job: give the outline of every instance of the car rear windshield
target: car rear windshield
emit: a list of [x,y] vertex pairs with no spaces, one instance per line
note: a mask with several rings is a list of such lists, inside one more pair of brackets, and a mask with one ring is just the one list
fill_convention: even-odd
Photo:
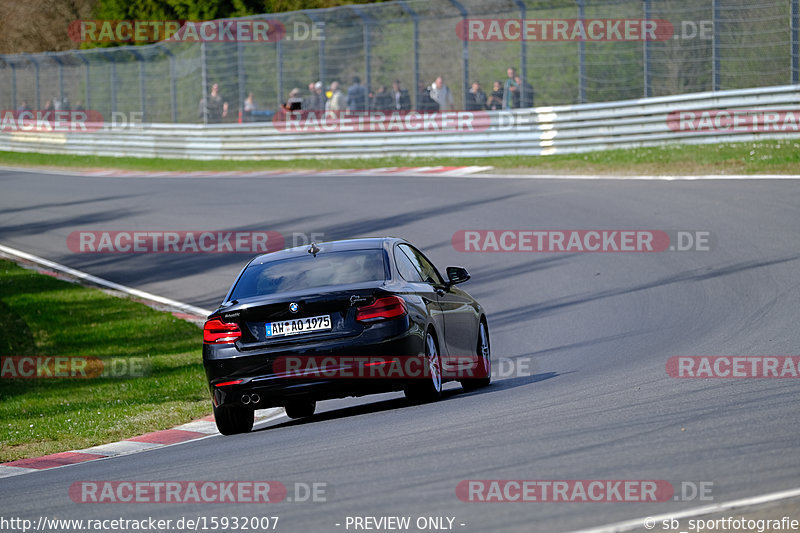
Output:
[[307,290],[327,286],[355,284],[374,281],[382,281],[386,279],[383,249],[357,250],[321,253],[315,257],[311,255],[261,263],[253,263],[246,268],[231,294],[230,300],[266,295]]

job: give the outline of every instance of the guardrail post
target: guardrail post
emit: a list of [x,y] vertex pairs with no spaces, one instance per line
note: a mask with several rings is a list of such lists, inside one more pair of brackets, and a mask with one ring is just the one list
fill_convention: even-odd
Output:
[[800,44],[799,40],[800,18],[800,0],[792,0],[791,3],[791,62],[791,84],[800,84]]
[[[585,51],[585,42],[582,40],[578,42],[579,66],[578,82],[579,90],[579,103],[587,103],[586,94],[585,82],[586,76]],[[583,25],[585,18],[585,5],[584,0],[577,0],[578,12],[578,18]]]
[[[469,89],[469,58],[468,39],[462,39],[462,83],[463,87],[462,94],[462,109],[466,109],[467,100],[467,96]],[[468,13],[461,3],[456,0],[449,0],[451,4],[455,6],[459,11],[462,17],[463,28],[467,29],[467,23]]]
[[419,17],[415,10],[410,7],[405,0],[398,0],[399,5],[406,13],[412,17],[413,27],[413,85],[409,92],[409,96],[413,98],[413,108],[416,110],[417,106],[419,79]]
[[720,90],[720,4],[719,6],[720,0],[712,0],[712,21],[713,27],[712,50],[712,91],[716,91]]
[[[650,43],[648,39],[644,37],[643,42],[643,82],[644,88],[643,95],[645,99],[652,96],[651,86],[650,65]],[[648,22],[651,18],[651,0],[643,0],[643,18]]]
[[31,55],[26,53],[22,55],[27,58],[29,62],[34,65],[35,73],[35,109],[41,109],[40,88],[40,67],[38,61]]
[[[521,46],[520,51],[520,71],[523,82],[527,82],[529,81],[527,75],[527,48],[525,39],[521,37],[520,42]],[[520,14],[522,22],[521,31],[524,26],[524,22],[526,18],[527,7],[522,0],[513,0],[520,10]],[[520,89],[520,102],[524,102],[526,95],[526,88],[525,83],[518,89]]]

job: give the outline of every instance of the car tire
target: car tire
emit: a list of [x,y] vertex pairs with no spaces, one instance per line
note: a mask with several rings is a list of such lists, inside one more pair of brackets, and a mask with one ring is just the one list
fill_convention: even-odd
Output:
[[428,372],[424,378],[408,385],[405,389],[405,395],[407,399],[414,403],[424,403],[438,400],[441,396],[443,384],[443,373],[441,357],[436,340],[432,332],[426,332],[425,351]]
[[252,430],[254,422],[254,410],[242,406],[234,405],[215,407],[214,405],[213,411],[216,425],[220,433],[224,435],[231,435],[241,433],[246,433]]
[[491,381],[491,354],[488,328],[485,322],[481,321],[479,325],[479,332],[477,344],[477,353],[478,361],[475,370],[475,375],[479,377],[460,380],[462,386],[464,390],[469,391],[488,386]]
[[289,418],[296,419],[313,416],[316,406],[316,401],[304,400],[295,400],[287,401],[284,406],[286,414]]

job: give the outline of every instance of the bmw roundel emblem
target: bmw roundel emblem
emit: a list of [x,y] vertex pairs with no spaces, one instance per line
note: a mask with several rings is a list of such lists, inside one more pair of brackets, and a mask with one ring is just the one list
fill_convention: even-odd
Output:
[[289,304],[289,310],[293,313],[297,313],[299,309],[299,305],[297,303],[293,302]]

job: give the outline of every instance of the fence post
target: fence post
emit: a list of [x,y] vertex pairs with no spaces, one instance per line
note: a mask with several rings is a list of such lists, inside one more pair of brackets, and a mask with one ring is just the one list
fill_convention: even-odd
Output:
[[[527,69],[527,53],[526,40],[522,37],[520,40],[521,45],[520,52],[520,74],[524,82],[528,82]],[[524,22],[526,18],[527,7],[522,0],[513,0],[520,10],[520,14],[522,22],[521,26],[524,27]],[[526,92],[525,83],[518,89],[520,89],[520,103],[525,102]]]
[[155,46],[163,51],[168,56],[169,64],[170,91],[171,111],[171,119],[173,123],[177,123],[177,96],[176,87],[175,64],[175,58],[172,52],[162,44],[157,43]]
[[[312,24],[319,24],[321,31],[321,39],[319,43],[318,57],[319,63],[319,81],[323,83],[323,92],[324,90],[326,75],[325,50],[325,42],[326,38],[325,31],[325,21],[320,18],[313,10],[303,10],[303,12],[312,22]],[[313,28],[310,34],[313,35]]]
[[283,94],[283,61],[282,40],[278,40],[276,43],[277,67],[277,108],[280,109],[282,104]]
[[244,110],[244,104],[246,97],[246,84],[244,67],[243,44],[238,38],[236,43],[237,51],[237,65],[239,106],[238,108],[243,118]]
[[202,117],[204,126],[208,124],[208,118],[207,114],[209,93],[208,90],[207,53],[206,42],[205,39],[201,41],[201,78],[202,100],[204,103],[202,110]]
[[790,24],[791,28],[791,84],[800,84],[800,46],[799,39],[800,17],[800,0],[791,0],[791,20]]
[[11,99],[12,109],[17,109],[16,98],[16,66],[12,61],[7,63],[11,68]]
[[[469,89],[469,58],[468,39],[462,39],[462,83],[463,87],[462,92],[462,109],[466,109],[467,100],[467,96]],[[468,12],[458,0],[449,0],[451,4],[455,6],[459,11],[462,17],[463,28],[466,29],[467,25]]]
[[413,27],[413,88],[409,92],[409,96],[413,95],[413,108],[416,109],[418,104],[419,68],[419,15],[409,6],[405,0],[398,0],[399,6],[408,14],[412,17]]
[[35,109],[41,109],[40,88],[40,67],[38,61],[30,54],[26,53],[22,55],[27,58],[29,62],[34,65],[35,73],[35,96],[36,94],[35,105],[36,103]]
[[59,57],[55,53],[51,52],[46,52],[45,55],[50,58],[57,63],[58,67],[59,98],[62,103],[64,99],[64,82],[63,63]]
[[712,19],[713,29],[712,52],[712,91],[716,91],[720,90],[720,9],[719,0],[712,0]]
[[110,63],[110,87],[111,103],[111,107],[112,119],[114,114],[117,110],[116,77],[116,60],[111,52],[106,51],[108,50],[103,50],[103,55],[106,60]]
[[[134,49],[130,49],[130,53],[136,58],[139,65],[139,78],[140,100],[140,106],[142,114],[142,121],[147,122],[146,92],[145,73],[146,75],[144,59],[140,53]],[[127,120],[131,120],[129,116]]]
[[[578,44],[579,64],[578,85],[579,99],[579,103],[587,103],[585,82],[586,76],[585,51],[585,43],[582,39]],[[577,0],[578,12],[578,18],[583,25],[585,18],[585,5],[584,0]]]
[[[645,98],[652,96],[651,86],[650,63],[650,44],[648,39],[643,36],[643,73],[644,95]],[[651,0],[643,0],[643,18],[648,22],[651,18]]]
[[[371,40],[370,31],[372,22],[370,16],[362,12],[362,10],[356,6],[350,4],[349,8],[361,19],[363,28],[363,42],[365,58],[365,86],[368,93],[372,89],[371,82]],[[369,102],[366,102],[366,109],[369,109]]]
[[91,109],[91,105],[90,98],[91,100],[90,75],[90,65],[88,60],[84,56],[85,54],[81,52],[76,52],[73,54],[79,58],[84,65],[85,86],[84,95],[84,109],[89,110]]

